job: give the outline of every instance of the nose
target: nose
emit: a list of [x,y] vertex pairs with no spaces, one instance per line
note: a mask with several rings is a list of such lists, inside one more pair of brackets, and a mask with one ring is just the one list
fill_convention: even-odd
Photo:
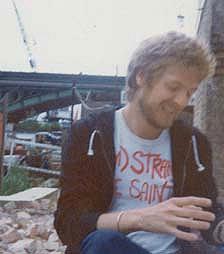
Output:
[[189,96],[188,96],[187,92],[180,92],[176,94],[174,98],[174,102],[181,108],[185,108],[183,107],[187,106],[189,100]]

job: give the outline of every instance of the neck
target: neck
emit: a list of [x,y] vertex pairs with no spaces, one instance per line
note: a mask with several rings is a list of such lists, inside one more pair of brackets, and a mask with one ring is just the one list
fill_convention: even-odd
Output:
[[132,132],[136,135],[142,138],[149,139],[154,139],[158,138],[162,131],[162,129],[159,129],[154,126],[147,121],[140,110],[139,111],[139,107],[133,103],[129,103],[124,107],[123,114],[124,118],[126,122],[126,123]]

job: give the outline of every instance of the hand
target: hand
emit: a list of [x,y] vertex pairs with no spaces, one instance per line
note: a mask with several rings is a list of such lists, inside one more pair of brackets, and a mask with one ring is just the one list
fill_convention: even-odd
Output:
[[214,214],[210,212],[205,211],[201,208],[211,207],[211,200],[206,198],[190,197],[178,197],[176,198],[172,198],[168,200],[153,206],[137,210],[135,210],[140,217],[138,228],[140,230],[161,233],[167,233],[175,235],[176,237],[184,240],[191,241],[198,240],[198,234],[191,232],[185,232],[179,229],[178,226],[185,227],[192,229],[201,230],[207,230],[210,226],[210,222],[214,220],[215,218]]

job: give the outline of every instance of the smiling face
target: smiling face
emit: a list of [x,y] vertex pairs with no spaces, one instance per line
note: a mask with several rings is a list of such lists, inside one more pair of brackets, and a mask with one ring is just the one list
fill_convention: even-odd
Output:
[[173,67],[168,67],[162,75],[156,80],[151,83],[153,84],[147,84],[147,82],[141,74],[137,74],[136,80],[138,87],[138,89],[135,95],[135,101],[137,105],[139,113],[145,122],[152,127],[160,130],[165,129],[170,127],[179,114],[187,105],[189,100],[192,95],[197,89],[200,82],[200,77],[196,69],[190,68],[186,68],[178,66]]

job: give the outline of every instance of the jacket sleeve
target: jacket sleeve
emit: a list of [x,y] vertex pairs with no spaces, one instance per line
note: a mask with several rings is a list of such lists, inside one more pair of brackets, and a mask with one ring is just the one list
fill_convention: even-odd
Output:
[[91,198],[92,193],[94,193],[94,189],[90,191],[89,184],[89,170],[92,166],[90,160],[86,154],[88,142],[89,129],[80,121],[73,126],[63,146],[62,153],[62,171],[60,181],[61,185],[61,189],[55,214],[54,225],[59,237],[64,245],[71,246],[79,246],[80,243],[85,236],[96,228],[96,224],[99,214],[94,207],[96,207]]
[[211,211],[215,213],[216,218],[214,222],[211,223],[211,228],[207,231],[202,231],[202,235],[203,237],[208,243],[213,244],[217,244],[217,237],[219,236],[215,236],[214,232],[217,231],[216,227],[223,219],[223,225],[224,223],[224,212],[222,207],[218,204],[216,200],[217,198],[217,190],[213,174],[212,155],[212,151],[211,146],[207,138],[203,135],[199,133],[197,135],[197,140],[199,147],[199,156],[203,165],[205,166],[205,170],[201,172],[198,178],[198,183],[200,187],[201,184],[200,191],[201,191],[200,196],[206,197],[211,199],[212,201],[212,207]]

